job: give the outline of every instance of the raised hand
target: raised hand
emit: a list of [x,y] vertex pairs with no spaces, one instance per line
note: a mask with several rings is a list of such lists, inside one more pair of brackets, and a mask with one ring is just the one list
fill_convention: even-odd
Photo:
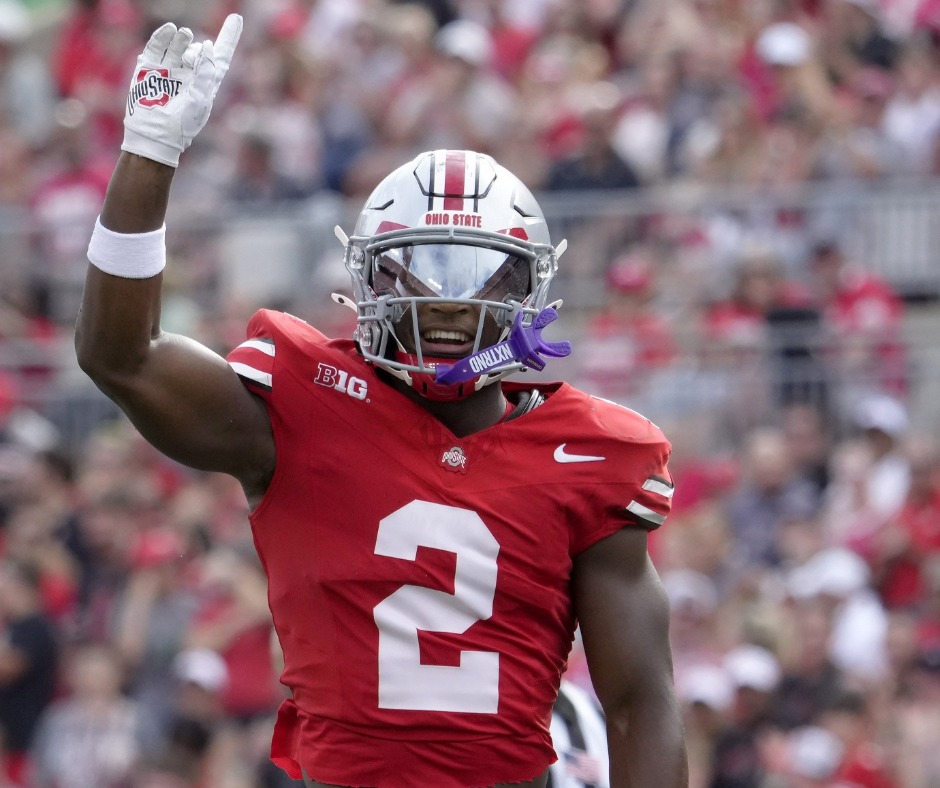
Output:
[[125,115],[125,133],[122,150],[174,167],[178,166],[180,155],[206,124],[216,95],[230,64],[242,30],[243,22],[241,16],[233,13],[227,17],[215,41],[194,42],[192,30],[167,23],[154,32],[137,61],[129,90]]

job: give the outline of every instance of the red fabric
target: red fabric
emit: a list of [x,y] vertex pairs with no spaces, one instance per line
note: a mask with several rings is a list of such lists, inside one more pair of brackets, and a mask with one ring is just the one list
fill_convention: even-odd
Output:
[[[277,707],[280,698],[271,653],[271,628],[267,623],[254,626],[239,633],[220,653],[226,664],[228,672],[228,680],[222,696],[222,704],[226,713],[238,717],[249,717],[268,713]],[[219,598],[211,602],[198,614],[197,623],[210,623],[224,619],[234,607],[234,601],[227,598]]]
[[95,9],[78,8],[62,27],[52,55],[53,77],[61,96],[79,98],[89,104],[97,140],[105,149],[119,142],[123,131],[123,108],[118,104],[119,112],[111,108],[110,102],[105,102],[101,97],[125,92],[130,82],[131,68],[139,52],[140,40],[136,33],[141,18],[132,4],[123,0],[102,0]]
[[847,331],[859,331],[875,333],[882,331],[896,332],[902,328],[904,313],[904,305],[900,298],[887,283],[871,273],[858,271],[846,277],[842,285],[826,306],[827,314],[834,324]]
[[847,754],[833,779],[831,784],[856,788],[898,788],[899,784],[891,776],[885,765],[884,760],[876,748],[869,744],[862,744]]
[[504,25],[492,30],[492,36],[494,53],[493,60],[493,68],[507,79],[513,82],[518,78],[534,45],[538,40],[538,32],[533,30],[525,30],[509,25]]
[[[382,777],[406,773],[410,784],[445,786],[521,781],[541,773],[554,758],[547,725],[575,628],[568,584],[574,555],[635,521],[625,508],[634,501],[661,516],[669,510],[669,497],[643,486],[654,475],[668,481],[668,444],[656,426],[632,411],[590,398],[564,384],[544,384],[547,402],[527,415],[459,439],[421,407],[380,380],[347,340],[330,340],[294,317],[263,311],[251,320],[249,336],[274,341],[271,388],[246,381],[268,404],[278,452],[278,468],[267,495],[250,517],[255,543],[269,579],[269,598],[285,661],[282,682],[290,688],[298,714],[283,710],[275,736],[278,763],[300,765],[323,782],[375,785],[377,764],[386,764]],[[552,458],[563,443],[568,455],[603,456],[603,461],[559,462]],[[477,659],[491,660],[472,675],[444,668]],[[264,350],[244,346],[234,353],[243,364]],[[426,684],[429,674],[444,676],[442,690],[430,691]],[[451,707],[428,710],[446,695]],[[533,387],[503,384],[509,392]],[[491,705],[467,710],[485,697]]]
[[630,337],[635,350],[633,356],[634,364],[642,369],[667,365],[673,361],[677,351],[674,333],[669,323],[651,311],[646,311],[629,318],[625,318],[611,313],[602,313],[589,324],[588,333],[591,337],[608,338],[622,336]]
[[836,330],[844,343],[856,339],[873,346],[873,373],[886,391],[903,396],[908,389],[907,354],[902,334],[905,309],[903,302],[890,285],[871,272],[853,271],[846,275],[839,289],[825,306],[824,317]]
[[8,753],[5,757],[5,768],[7,779],[15,786],[27,786],[27,778],[31,764],[27,753]]
[[925,560],[940,553],[940,492],[936,492],[931,498],[918,501],[908,500],[895,519],[896,526],[904,530],[910,541],[909,547],[905,554],[892,562],[885,568],[879,591],[887,607],[894,608],[912,605],[922,600],[925,591],[921,568]]
[[66,573],[47,572],[43,573],[40,579],[40,591],[42,608],[49,617],[57,621],[61,621],[73,611],[78,597],[78,587],[76,581]]

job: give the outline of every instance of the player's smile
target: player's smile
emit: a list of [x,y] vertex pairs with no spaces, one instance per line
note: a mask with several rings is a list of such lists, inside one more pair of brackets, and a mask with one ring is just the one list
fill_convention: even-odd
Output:
[[[438,358],[463,358],[473,352],[479,324],[480,307],[446,302],[419,305],[418,317],[422,355]],[[410,309],[399,322],[397,328],[398,335],[407,352],[416,353]],[[481,347],[485,347],[498,341],[499,330],[491,316],[486,316]]]
[[425,353],[438,357],[462,357],[468,355],[473,349],[474,335],[463,330],[450,328],[433,328],[422,331],[422,348]]

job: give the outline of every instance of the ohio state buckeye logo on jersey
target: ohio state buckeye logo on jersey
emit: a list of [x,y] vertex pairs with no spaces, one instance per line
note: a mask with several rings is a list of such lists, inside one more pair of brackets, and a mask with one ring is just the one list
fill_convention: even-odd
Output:
[[133,114],[138,104],[143,107],[165,106],[172,98],[178,95],[182,86],[181,80],[171,78],[168,69],[154,68],[142,68],[136,75],[135,82],[128,95],[128,112]]
[[466,474],[468,459],[461,447],[454,446],[444,452],[441,458],[440,463],[445,469],[460,473]]

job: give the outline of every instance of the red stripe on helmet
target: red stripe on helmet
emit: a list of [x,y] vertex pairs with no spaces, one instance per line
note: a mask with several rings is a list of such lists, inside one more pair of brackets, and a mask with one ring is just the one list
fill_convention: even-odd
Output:
[[464,202],[466,171],[466,160],[464,151],[448,151],[446,155],[443,210],[463,211],[464,207]]
[[375,231],[376,235],[383,233],[401,229],[405,229],[409,226],[387,220],[383,220],[378,226]]

